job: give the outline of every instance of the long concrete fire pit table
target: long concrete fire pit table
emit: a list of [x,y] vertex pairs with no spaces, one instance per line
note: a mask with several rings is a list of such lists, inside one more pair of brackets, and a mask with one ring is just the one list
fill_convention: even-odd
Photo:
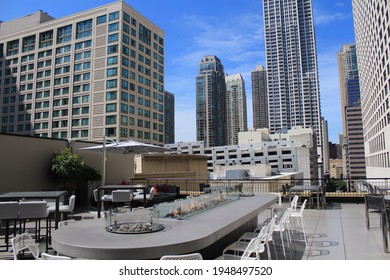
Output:
[[183,254],[195,252],[200,252],[205,259],[213,259],[221,254],[224,247],[236,240],[244,232],[254,230],[258,223],[258,214],[266,210],[279,200],[276,194],[257,194],[251,197],[245,197],[180,220],[169,218],[160,218],[159,223],[164,225],[164,229],[156,232],[140,234],[116,234],[105,230],[105,222],[104,218],[96,219],[88,219],[76,222],[55,230],[52,234],[52,246],[54,250],[61,254],[77,258],[110,260],[111,259],[127,259],[131,260],[158,259],[165,254]]

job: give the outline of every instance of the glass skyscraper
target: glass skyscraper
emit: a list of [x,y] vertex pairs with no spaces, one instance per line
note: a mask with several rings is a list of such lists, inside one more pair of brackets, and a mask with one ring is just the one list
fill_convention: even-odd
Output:
[[196,117],[197,141],[204,141],[205,147],[222,146],[227,145],[227,122],[226,99],[226,89],[224,68],[219,58],[213,55],[202,57],[199,66],[199,73],[196,78]]

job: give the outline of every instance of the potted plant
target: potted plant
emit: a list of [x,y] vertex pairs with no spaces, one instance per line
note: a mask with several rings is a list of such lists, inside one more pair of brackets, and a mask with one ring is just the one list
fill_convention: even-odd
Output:
[[94,168],[86,164],[82,159],[80,155],[72,153],[72,151],[68,148],[64,148],[64,149],[54,154],[54,155],[51,161],[50,174],[51,179],[55,182],[62,184],[63,188],[68,191],[69,195],[74,194],[78,191],[78,202],[88,200],[88,198],[86,197],[80,199],[80,196],[87,196],[87,191],[88,181],[96,181],[100,180],[101,176],[100,172]]

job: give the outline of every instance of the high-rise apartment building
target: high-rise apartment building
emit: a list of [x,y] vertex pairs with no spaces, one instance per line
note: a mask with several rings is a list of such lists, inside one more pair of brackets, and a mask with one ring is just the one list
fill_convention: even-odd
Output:
[[166,91],[165,92],[164,109],[165,123],[164,121],[165,135],[165,142],[166,144],[175,143],[175,97],[173,93]]
[[268,91],[269,127],[272,134],[284,129],[289,129],[295,126],[301,126],[314,129],[317,135],[317,142],[320,155],[322,142],[321,131],[321,112],[315,35],[311,0],[263,0],[264,26]]
[[224,68],[219,58],[213,55],[209,55],[202,58],[199,64],[199,72],[196,78],[196,117],[197,141],[204,141],[204,145],[207,147],[220,146],[226,145],[227,141],[227,122],[226,99],[226,89]]
[[149,20],[122,1],[109,4],[75,14],[56,19],[41,11],[31,15],[0,24],[0,107],[1,132],[46,137],[95,141],[101,141],[104,134],[118,141],[133,138],[142,141],[157,144],[164,144],[164,32]]
[[390,82],[390,61],[389,56],[390,34],[390,8],[388,0],[375,0],[369,1],[353,0],[353,10],[357,57],[358,64],[363,128],[366,163],[366,173],[368,178],[383,178],[387,177],[390,171],[390,102],[389,98]]
[[241,132],[247,131],[247,108],[245,86],[245,82],[240,74],[236,74],[234,75],[230,75],[225,77],[226,84],[227,116],[228,145],[234,145],[238,144],[238,133]]
[[345,178],[362,178],[366,177],[366,169],[364,147],[364,141],[360,98],[359,75],[356,52],[356,48],[355,44],[345,44],[338,53],[338,61],[340,85],[341,108],[342,112],[343,134],[343,173]]
[[268,111],[268,107],[267,84],[267,70],[261,65],[256,67],[256,70],[251,71],[252,91],[252,96],[253,118],[253,129],[264,128],[269,128]]

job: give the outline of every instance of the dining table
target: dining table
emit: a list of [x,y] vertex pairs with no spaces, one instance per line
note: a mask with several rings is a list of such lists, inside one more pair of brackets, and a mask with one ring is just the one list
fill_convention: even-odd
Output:
[[55,229],[59,228],[58,227],[58,223],[60,220],[60,211],[59,213],[60,205],[60,199],[65,196],[68,192],[66,191],[15,191],[13,192],[9,192],[1,194],[0,195],[0,201],[19,201],[25,199],[31,200],[34,199],[39,200],[43,200],[48,199],[55,200]]
[[[295,193],[309,192],[310,194],[310,196],[314,194],[316,194],[317,198],[317,210],[321,209],[320,208],[320,194],[322,189],[321,185],[303,184],[305,185],[295,185],[289,188],[287,191],[289,193],[290,201],[291,201],[292,194]],[[311,206],[310,201],[309,199],[309,206]]]
[[107,185],[101,186],[97,188],[97,210],[98,218],[102,217],[101,216],[102,201],[101,200],[102,197],[105,192],[110,192],[113,190],[142,190],[143,194],[143,206],[146,207],[147,201],[146,199],[147,185],[143,185],[137,184],[139,185]]

